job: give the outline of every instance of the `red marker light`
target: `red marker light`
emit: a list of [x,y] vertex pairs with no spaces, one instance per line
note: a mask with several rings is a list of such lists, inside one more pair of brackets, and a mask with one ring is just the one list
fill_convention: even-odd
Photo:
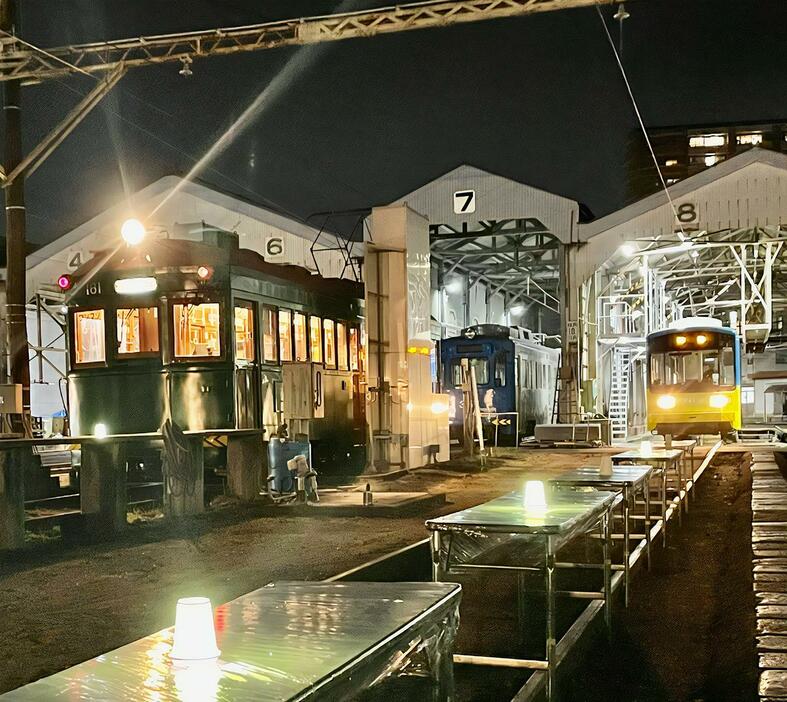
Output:
[[65,291],[71,288],[72,284],[72,279],[70,275],[66,274],[63,274],[58,277],[57,284],[61,290]]
[[209,267],[205,266],[198,266],[197,273],[198,277],[202,280],[206,280],[212,275],[212,271]]

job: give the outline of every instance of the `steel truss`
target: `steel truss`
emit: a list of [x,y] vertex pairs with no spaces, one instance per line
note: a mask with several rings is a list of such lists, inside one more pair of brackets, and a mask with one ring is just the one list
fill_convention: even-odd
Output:
[[560,273],[560,243],[543,223],[534,218],[481,221],[477,228],[472,230],[466,222],[458,229],[445,225],[430,225],[430,242],[431,256],[443,278],[456,272],[466,275],[470,285],[483,281],[487,286],[489,295],[504,293],[508,307],[524,300],[535,302],[557,313],[560,311],[559,293]]
[[787,228],[755,227],[739,229],[726,229],[713,232],[700,231],[689,235],[685,243],[658,241],[647,243],[631,263],[617,275],[619,280],[632,273],[646,258],[641,288],[630,288],[631,293],[642,298],[642,302],[657,302],[647,312],[644,333],[662,328],[680,316],[713,316],[733,312],[731,323],[737,323],[745,342],[759,344],[765,343],[774,327],[783,324],[787,311]]
[[20,79],[33,82],[62,77],[76,73],[107,73],[122,65],[125,69],[137,66],[173,62],[191,63],[196,58],[334,41],[493,19],[513,17],[542,12],[615,3],[619,0],[470,0],[438,1],[431,0],[362,11],[287,20],[230,28],[132,38],[121,40],[65,46],[43,50],[35,48],[8,34],[2,41],[0,56],[0,80]]

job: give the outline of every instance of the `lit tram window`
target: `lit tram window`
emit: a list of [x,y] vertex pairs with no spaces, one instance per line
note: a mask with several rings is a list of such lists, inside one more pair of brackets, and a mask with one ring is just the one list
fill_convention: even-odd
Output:
[[279,318],[279,344],[280,360],[289,362],[293,360],[292,327],[292,312],[288,310],[279,310],[278,316]]
[[311,360],[314,362],[322,362],[323,358],[322,349],[322,320],[318,317],[310,316],[309,321],[309,335]]
[[159,348],[158,307],[146,307],[144,308],[116,309],[117,342],[117,354],[125,356],[141,354],[158,354]]
[[174,355],[178,358],[196,358],[217,357],[221,356],[220,329],[220,307],[218,303],[203,303],[195,305],[187,304],[173,304]]
[[351,371],[357,371],[360,369],[359,360],[359,329],[353,326],[349,331],[350,368]]
[[296,312],[293,317],[294,338],[295,346],[295,361],[304,361],[308,360],[308,344],[306,328],[306,318],[304,314]]
[[[277,311],[269,307],[263,307],[263,315],[262,319],[263,329],[263,360],[267,362],[277,363],[279,357],[277,345]],[[288,334],[289,343],[291,344],[291,336]]]
[[335,327],[334,321],[326,318],[323,322],[324,352],[325,364],[327,368],[336,368],[336,350]]
[[747,134],[737,134],[737,143],[740,145],[757,145],[762,143],[763,139],[762,133],[751,133]]
[[97,310],[83,310],[75,312],[73,318],[74,340],[74,359],[76,364],[84,364],[101,363],[106,362],[104,309]]
[[242,301],[238,301],[234,309],[235,361],[251,362],[255,361],[254,326],[253,318],[254,316],[253,303]]
[[348,346],[347,329],[346,325],[341,322],[337,322],[336,328],[337,342],[337,357],[339,370],[349,370]]
[[689,145],[691,148],[712,147],[720,147],[726,145],[727,137],[723,134],[706,134],[702,135],[691,136],[689,139]]

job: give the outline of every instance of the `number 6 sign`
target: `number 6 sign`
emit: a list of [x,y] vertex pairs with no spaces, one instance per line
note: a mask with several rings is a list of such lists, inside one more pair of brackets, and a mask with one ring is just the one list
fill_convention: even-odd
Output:
[[265,237],[264,256],[265,260],[273,262],[277,261],[284,260],[284,241],[282,237]]

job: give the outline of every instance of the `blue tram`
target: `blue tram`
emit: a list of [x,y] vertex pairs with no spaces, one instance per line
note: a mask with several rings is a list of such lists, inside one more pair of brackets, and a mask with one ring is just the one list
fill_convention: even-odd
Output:
[[[468,327],[459,336],[441,340],[440,348],[442,388],[449,395],[451,438],[461,438],[464,418],[461,382],[461,365],[464,358],[475,369],[481,413],[519,413],[519,435],[532,435],[535,424],[549,422],[551,417],[561,350],[538,343],[528,329],[487,324]],[[500,443],[515,441],[516,428],[513,423],[498,426]]]

